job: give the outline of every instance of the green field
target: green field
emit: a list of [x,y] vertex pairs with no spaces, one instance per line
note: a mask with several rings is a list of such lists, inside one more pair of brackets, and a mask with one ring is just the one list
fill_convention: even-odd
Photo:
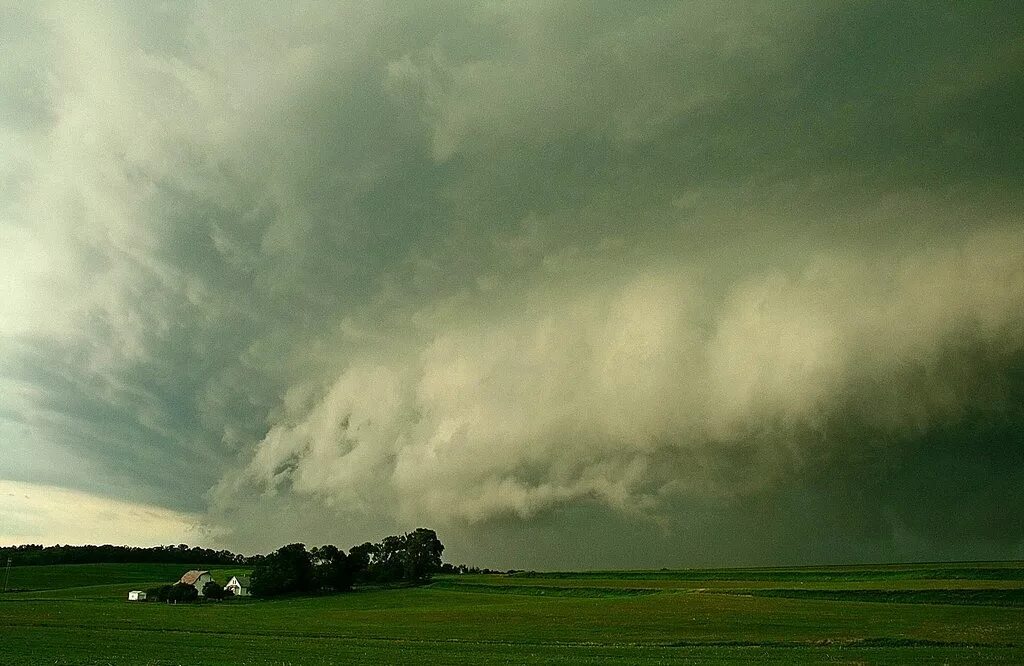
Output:
[[[444,576],[426,587],[360,591],[338,596],[268,601],[245,600],[177,606],[125,602],[126,591],[174,581],[187,565],[84,565],[12,568],[10,585],[22,590],[0,595],[0,664],[229,664],[460,663],[900,663],[1024,663],[1024,562],[843,567],[604,572]],[[214,571],[221,583],[238,570]]]

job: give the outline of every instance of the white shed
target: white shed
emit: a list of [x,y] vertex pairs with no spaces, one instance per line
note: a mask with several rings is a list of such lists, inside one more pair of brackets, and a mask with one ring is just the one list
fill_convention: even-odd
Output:
[[237,597],[241,597],[250,596],[250,577],[241,575],[239,576],[233,576],[229,582],[225,586],[224,590],[229,590]]
[[133,590],[128,593],[128,601],[145,601],[147,597],[146,592],[139,590]]
[[209,571],[201,570],[190,570],[183,575],[179,581],[180,583],[193,585],[198,592],[199,596],[203,596],[203,587],[209,582],[213,580]]

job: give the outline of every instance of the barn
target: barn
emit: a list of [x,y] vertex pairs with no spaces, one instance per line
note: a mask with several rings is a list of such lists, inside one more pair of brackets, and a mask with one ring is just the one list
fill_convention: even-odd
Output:
[[145,601],[147,597],[146,592],[139,590],[133,590],[128,593],[128,601]]
[[180,578],[179,583],[193,585],[198,592],[199,596],[203,596],[203,587],[209,582],[213,580],[210,571],[190,570]]
[[225,590],[229,590],[237,597],[250,596],[250,578],[247,576],[233,576],[229,582],[225,586]]

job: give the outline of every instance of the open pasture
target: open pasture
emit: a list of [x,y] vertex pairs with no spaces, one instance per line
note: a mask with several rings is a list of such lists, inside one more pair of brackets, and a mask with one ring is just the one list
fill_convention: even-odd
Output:
[[[76,567],[32,567],[37,589],[0,595],[0,642],[4,664],[113,664],[239,663],[243,664],[454,663],[804,663],[1024,663],[1024,564],[1018,563],[866,567],[561,573],[443,576],[427,587],[360,591],[336,596],[265,601],[248,600],[176,606],[154,603],[133,604],[123,600],[127,590],[170,581],[186,568],[179,565],[82,565],[82,577],[75,577]],[[98,570],[111,578],[105,585],[97,581]]]

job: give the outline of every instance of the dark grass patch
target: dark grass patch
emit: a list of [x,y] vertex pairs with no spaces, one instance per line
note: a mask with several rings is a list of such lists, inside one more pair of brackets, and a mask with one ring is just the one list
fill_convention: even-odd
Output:
[[741,581],[748,580],[771,581],[832,582],[929,580],[1024,580],[1024,562],[1001,562],[997,563],[958,563],[954,564],[832,567],[783,568],[743,568],[675,570],[619,571],[609,570],[574,572],[540,572],[526,571],[506,575],[511,578],[563,579],[581,580],[592,579],[702,581]]
[[957,648],[961,649],[982,648],[1012,648],[1017,646],[1011,643],[986,643],[886,637],[872,637],[856,639],[824,639],[809,641],[749,641],[741,640],[707,641],[682,640],[666,644],[667,647],[689,648],[698,647],[747,648],[768,648],[772,649],[833,647],[840,648]]
[[870,589],[854,590],[779,589],[714,589],[704,593],[780,598],[870,602],[879,603],[933,604],[994,606],[1024,607],[1024,589],[945,589],[899,590]]
[[506,594],[526,596],[566,597],[585,598],[632,597],[659,594],[661,590],[646,588],[625,588],[591,587],[576,586],[571,587],[511,585],[480,583],[466,583],[458,581],[443,580],[431,583],[430,588],[471,593],[498,594]]

